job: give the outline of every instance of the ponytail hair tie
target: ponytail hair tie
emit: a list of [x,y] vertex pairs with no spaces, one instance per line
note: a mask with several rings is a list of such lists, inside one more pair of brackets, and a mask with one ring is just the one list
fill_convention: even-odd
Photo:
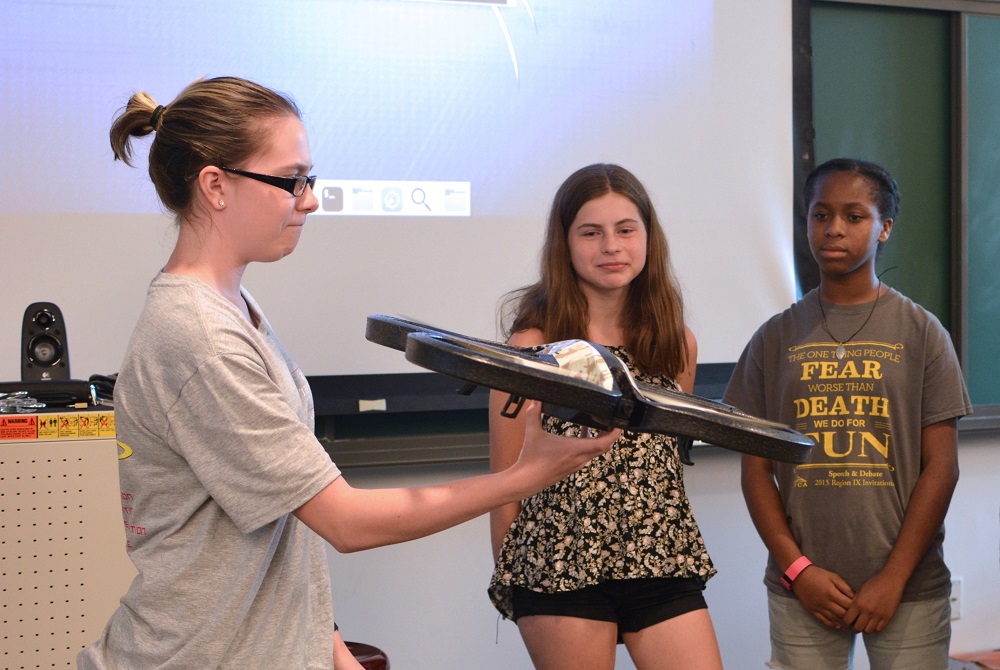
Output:
[[164,105],[160,105],[155,108],[150,117],[149,121],[149,125],[155,130],[157,130],[157,125],[164,110]]

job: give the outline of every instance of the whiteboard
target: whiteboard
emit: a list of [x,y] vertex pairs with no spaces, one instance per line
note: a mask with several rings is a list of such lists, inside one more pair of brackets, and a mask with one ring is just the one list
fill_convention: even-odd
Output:
[[[6,288],[0,298],[0,380],[18,380],[20,373],[20,323],[27,304],[54,301],[64,315],[73,378],[117,371],[149,283],[171,251],[175,224],[159,207],[145,168],[146,145],[140,141],[138,170],[113,161],[107,135],[113,117],[134,90],[146,90],[164,105],[198,76],[245,76],[287,93],[301,106],[320,185],[403,185],[400,210],[311,214],[297,250],[283,261],[249,268],[243,280],[308,376],[418,372],[399,353],[364,341],[365,317],[373,312],[405,316],[466,334],[497,338],[496,304],[505,293],[535,280],[544,225],[555,189],[571,172],[592,162],[619,162],[643,180],[663,222],[703,362],[734,362],[757,325],[795,300],[792,240],[791,4],[785,0],[649,1],[554,0],[454,1],[396,0],[297,0],[233,6],[200,2],[144,3],[108,0],[100,3],[6,3],[0,33],[3,75],[0,79],[0,244]],[[447,211],[430,189],[423,212],[411,187],[423,183],[468,185],[468,203]]]

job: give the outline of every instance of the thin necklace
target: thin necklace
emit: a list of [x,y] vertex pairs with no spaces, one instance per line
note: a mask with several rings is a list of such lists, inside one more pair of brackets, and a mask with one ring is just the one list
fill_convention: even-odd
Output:
[[823,300],[818,292],[817,295],[823,321],[823,326],[828,335],[838,344],[835,354],[838,360],[842,360],[846,356],[845,344],[853,339],[867,324],[871,318],[877,306],[880,296],[882,283],[879,278],[879,282],[874,303],[872,308],[868,316],[859,328],[845,340],[841,341],[833,335],[828,326],[827,319],[823,305]]

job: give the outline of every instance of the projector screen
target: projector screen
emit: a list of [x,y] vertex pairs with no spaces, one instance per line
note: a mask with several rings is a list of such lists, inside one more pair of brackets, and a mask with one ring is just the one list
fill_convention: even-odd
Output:
[[364,341],[365,317],[373,312],[404,316],[470,335],[497,338],[497,302],[505,293],[536,280],[543,228],[554,191],[571,172],[592,162],[619,162],[644,181],[664,224],[691,325],[699,341],[700,362],[733,362],[758,324],[795,300],[792,242],[791,4],[785,0],[635,0],[611,3],[600,0],[291,0],[234,5],[198,2],[138,3],[122,0],[82,3],[68,1],[6,3],[0,30],[3,75],[0,79],[0,231],[5,277],[0,326],[0,380],[19,379],[21,316],[30,302],[54,302],[64,314],[72,378],[117,371],[149,282],[173,249],[174,223],[158,204],[144,164],[148,143],[140,140],[138,170],[113,161],[107,135],[113,117],[134,90],[145,90],[164,105],[196,78],[237,74],[288,93],[300,105],[310,137],[321,210],[310,216],[296,253],[275,264],[250,266],[243,280],[309,376],[417,372],[399,353]]

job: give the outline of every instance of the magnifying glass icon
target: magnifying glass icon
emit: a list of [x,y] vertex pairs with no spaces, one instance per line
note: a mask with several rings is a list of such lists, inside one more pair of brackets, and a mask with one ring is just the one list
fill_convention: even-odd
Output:
[[426,195],[425,191],[421,188],[418,187],[413,189],[411,193],[411,198],[414,204],[420,206],[420,205],[424,206],[429,213],[431,211],[429,206],[426,202]]

